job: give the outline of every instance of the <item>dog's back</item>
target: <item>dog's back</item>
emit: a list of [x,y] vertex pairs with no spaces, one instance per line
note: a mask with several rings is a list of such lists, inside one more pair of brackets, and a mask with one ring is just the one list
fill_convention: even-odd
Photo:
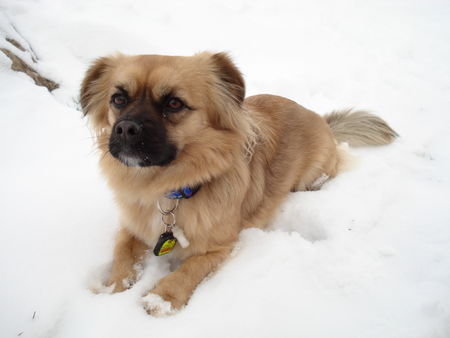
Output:
[[328,179],[336,176],[340,168],[344,167],[347,159],[344,152],[339,147],[339,143],[345,142],[352,146],[375,145],[389,144],[398,135],[381,118],[363,111],[352,112],[351,110],[337,111],[323,117],[303,107],[291,100],[282,97],[271,95],[258,95],[246,98],[244,107],[256,121],[259,137],[249,166],[253,183],[249,188],[243,209],[246,227],[255,226],[263,227],[272,219],[277,207],[290,191],[316,190]]

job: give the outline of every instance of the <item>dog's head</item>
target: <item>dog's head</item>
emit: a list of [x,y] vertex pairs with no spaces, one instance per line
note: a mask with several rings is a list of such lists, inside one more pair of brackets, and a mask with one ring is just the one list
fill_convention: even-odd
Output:
[[82,110],[88,115],[99,139],[100,147],[127,166],[164,166],[173,161],[184,147],[200,137],[205,128],[229,131],[240,130],[239,111],[245,95],[244,83],[241,74],[226,54],[222,53],[213,54],[204,52],[190,57],[151,55],[128,56],[118,55],[97,59],[87,72],[83,81],[80,94]]

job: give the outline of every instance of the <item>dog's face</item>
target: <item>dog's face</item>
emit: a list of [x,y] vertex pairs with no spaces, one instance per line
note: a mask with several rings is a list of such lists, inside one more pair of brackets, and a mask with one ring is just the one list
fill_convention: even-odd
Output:
[[199,139],[207,127],[219,130],[232,130],[239,123],[237,115],[245,94],[243,78],[228,56],[222,53],[214,54],[202,53],[191,57],[183,57],[152,55],[128,56],[120,55],[98,59],[87,72],[81,88],[81,104],[84,112],[89,115],[99,138],[100,147],[126,166],[164,166],[170,164],[187,145]]

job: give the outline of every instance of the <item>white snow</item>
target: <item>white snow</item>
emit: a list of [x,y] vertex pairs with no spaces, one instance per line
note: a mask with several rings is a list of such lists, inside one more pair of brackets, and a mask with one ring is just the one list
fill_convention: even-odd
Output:
[[[0,47],[8,45],[4,34],[32,47],[39,71],[62,85],[52,95],[44,88],[36,86],[26,75],[9,70],[10,61],[0,52],[1,153],[0,242],[0,337],[237,337],[450,338],[450,61],[450,2],[442,0],[292,1],[277,0],[245,1],[135,1],[3,0],[0,4]],[[119,294],[96,294],[91,291],[107,277],[118,220],[112,196],[99,173],[92,136],[75,104],[82,75],[92,58],[114,52],[188,55],[202,50],[229,51],[245,75],[248,94],[269,93],[286,96],[321,114],[351,106],[374,111],[388,121],[402,137],[387,147],[351,149],[358,158],[355,168],[324,184],[320,191],[291,194],[271,228],[266,231],[251,229],[244,231],[234,253],[222,268],[199,286],[187,307],[170,317],[149,317],[141,303],[142,296],[170,270],[166,257],[148,259],[140,280],[129,290]]]

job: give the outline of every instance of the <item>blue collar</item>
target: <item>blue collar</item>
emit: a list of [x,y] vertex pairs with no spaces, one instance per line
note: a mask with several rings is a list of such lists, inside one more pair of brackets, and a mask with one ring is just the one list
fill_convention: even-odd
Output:
[[186,186],[176,190],[173,190],[164,196],[167,197],[165,198],[178,200],[183,199],[188,199],[194,196],[199,190],[201,186],[199,185],[198,185],[194,187],[190,187]]

